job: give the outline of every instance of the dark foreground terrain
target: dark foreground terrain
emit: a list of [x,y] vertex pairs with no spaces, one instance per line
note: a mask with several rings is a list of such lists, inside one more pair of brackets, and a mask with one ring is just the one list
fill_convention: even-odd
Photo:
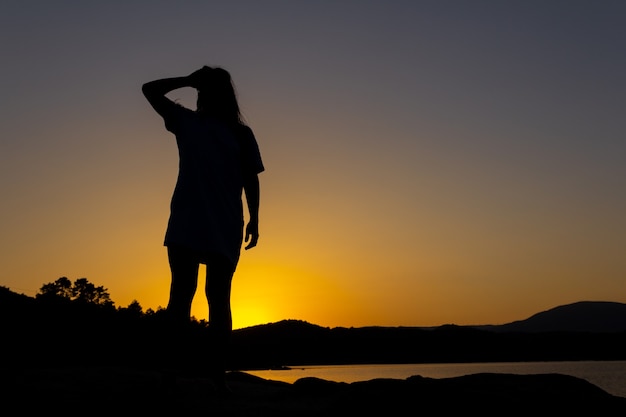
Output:
[[[232,392],[226,396],[217,392],[208,380],[202,362],[212,350],[211,329],[203,322],[193,321],[187,326],[172,327],[163,311],[143,313],[139,305],[116,309],[112,303],[69,298],[45,290],[35,299],[0,287],[0,416],[58,415],[105,416],[314,416],[479,415],[626,415],[626,398],[612,396],[584,380],[562,375],[527,375],[479,374],[447,379],[432,379],[416,376],[403,380],[378,379],[347,384],[306,378],[291,384],[260,379],[243,372],[230,372],[228,378]],[[280,368],[286,365],[326,364],[488,362],[582,360],[624,360],[626,353],[626,313],[622,305],[585,303],[544,313],[506,328],[477,328],[449,325],[433,328],[325,328],[301,321],[289,320],[235,331],[231,343],[229,370]],[[172,381],[156,369],[187,370]],[[78,280],[82,289],[92,289],[88,282]],[[576,328],[562,327],[573,320],[578,323]],[[70,281],[59,279],[53,286]]]
[[292,384],[261,379],[242,372],[229,373],[228,378],[232,393],[219,394],[207,379],[200,377],[178,377],[174,385],[164,384],[161,375],[155,372],[117,368],[97,368],[93,369],[70,369],[14,371],[3,375],[0,412],[4,415],[57,415],[109,416],[120,415],[156,416],[160,415],[249,416],[271,416],[434,415],[472,414],[489,415],[565,415],[570,412],[576,415],[623,415],[626,410],[626,398],[616,397],[581,379],[557,374],[531,375],[492,374],[478,374],[446,379],[433,379],[416,376],[404,380],[384,379],[350,383],[336,383],[313,378],[303,378]]

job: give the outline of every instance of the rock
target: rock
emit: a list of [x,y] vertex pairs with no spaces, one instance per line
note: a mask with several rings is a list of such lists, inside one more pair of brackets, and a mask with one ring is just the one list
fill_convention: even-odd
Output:
[[375,415],[386,416],[419,414],[434,415],[450,415],[458,413],[501,416],[563,414],[616,415],[626,412],[626,398],[613,396],[582,379],[559,374],[524,375],[484,373],[444,379],[435,379],[416,376],[405,379],[379,379],[349,383],[340,383],[314,378],[303,378],[292,384],[262,379],[243,372],[230,372],[227,377],[232,393],[217,392],[209,380],[202,377],[178,376],[171,385],[165,384],[160,373],[141,370],[104,368],[90,369],[26,370],[4,375],[1,405],[6,410],[19,410],[19,415],[52,414],[58,412],[64,415],[177,415],[182,416],[200,413],[213,416],[324,416]]

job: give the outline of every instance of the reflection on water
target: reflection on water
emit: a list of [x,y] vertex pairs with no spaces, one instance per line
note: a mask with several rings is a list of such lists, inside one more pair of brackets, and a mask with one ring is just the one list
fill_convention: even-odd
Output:
[[498,363],[433,364],[365,365],[313,366],[292,366],[287,370],[246,371],[247,373],[267,379],[292,383],[298,379],[305,377],[314,377],[337,382],[347,382],[364,381],[379,378],[405,379],[413,375],[418,375],[430,378],[446,378],[479,373],[543,374],[548,373],[556,373],[574,376],[588,381],[613,395],[626,397],[626,361],[583,361],[567,362],[532,362]]

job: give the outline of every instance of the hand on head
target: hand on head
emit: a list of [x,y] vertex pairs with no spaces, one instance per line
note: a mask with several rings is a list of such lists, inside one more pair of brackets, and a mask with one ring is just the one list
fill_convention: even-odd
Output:
[[199,90],[203,87],[208,85],[212,76],[214,69],[208,66],[203,66],[203,67],[195,71],[188,76],[190,86]]

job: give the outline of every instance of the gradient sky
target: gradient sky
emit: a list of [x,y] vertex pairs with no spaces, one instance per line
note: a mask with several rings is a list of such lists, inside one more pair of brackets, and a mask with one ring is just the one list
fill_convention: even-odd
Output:
[[[243,254],[233,284],[234,328],[295,318],[324,326],[434,326],[444,324],[498,324],[517,320],[556,306],[584,300],[626,302],[626,2],[622,1],[175,1],[18,1],[3,1],[0,10],[1,77],[0,146],[0,284],[30,296],[59,277],[82,278],[106,287],[118,307],[137,299],[145,309],[167,305],[169,272],[163,240],[177,168],[175,140],[141,94],[142,83],[158,78],[186,75],[205,64],[227,68],[234,78],[245,117],[256,134],[266,167],[261,179],[260,246]],[[200,290],[194,302],[194,316],[206,319],[207,305]],[[193,107],[193,91],[179,90],[170,95]]]

